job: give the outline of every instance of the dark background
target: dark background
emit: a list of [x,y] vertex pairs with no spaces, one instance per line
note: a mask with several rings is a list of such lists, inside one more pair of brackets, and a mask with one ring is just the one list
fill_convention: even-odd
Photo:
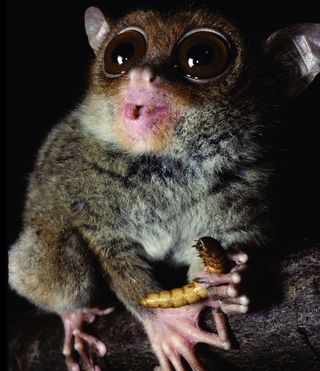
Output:
[[[32,169],[37,149],[48,131],[55,123],[74,107],[85,91],[87,66],[94,55],[88,45],[83,24],[83,15],[86,8],[91,5],[99,6],[110,16],[121,15],[127,8],[145,4],[153,4],[157,7],[165,6],[167,1],[126,1],[116,0],[113,6],[110,1],[80,1],[76,0],[54,1],[26,1],[10,0],[7,4],[7,169],[7,243],[7,247],[17,238],[21,225],[21,217],[28,174]],[[289,238],[313,236],[318,233],[320,183],[318,179],[320,154],[319,134],[320,114],[320,86],[318,78],[309,89],[289,105],[287,120],[290,125],[285,139],[289,150],[286,159],[282,182],[279,186],[283,191],[280,201],[283,218],[283,234]],[[289,2],[268,0],[261,2],[224,0],[217,2],[256,39],[261,39],[277,28],[293,23],[312,22],[320,22],[318,7],[316,1]],[[188,1],[167,2],[173,4],[184,3],[188,7]]]
[[[35,1],[7,0],[7,109],[6,142],[6,242],[3,249],[6,262],[6,249],[15,241],[21,228],[21,218],[28,176],[32,169],[37,150],[50,128],[79,102],[86,89],[86,73],[93,54],[88,44],[83,25],[83,15],[86,8],[92,5],[100,6],[109,16],[115,16],[125,12],[127,8],[143,3],[165,6],[165,4],[187,3],[187,1],[162,0],[130,1],[117,0],[93,1],[72,0]],[[282,138],[287,151],[282,152],[281,176],[277,185],[278,197],[278,218],[283,244],[277,245],[281,248],[294,245],[299,248],[304,245],[303,241],[320,237],[319,221],[320,201],[320,182],[319,178],[320,162],[320,77],[299,97],[290,103],[285,113],[287,129]],[[34,316],[35,308],[25,300],[8,290],[7,295],[7,362],[12,368],[14,364],[11,358],[29,355],[29,345],[36,339],[40,341],[43,356],[39,361],[43,362],[41,367],[32,367],[39,370],[49,369],[51,365],[61,365],[63,361],[56,351],[62,344],[62,325],[52,316]],[[220,0],[221,5],[256,40],[262,39],[274,30],[289,24],[307,22],[320,22],[318,4],[315,0],[293,1],[276,1],[272,0],[254,1]],[[261,294],[268,297],[267,291],[262,284]],[[117,317],[117,332],[122,324]],[[57,355],[48,360],[47,356],[53,353]],[[6,266],[3,272],[7,278]]]

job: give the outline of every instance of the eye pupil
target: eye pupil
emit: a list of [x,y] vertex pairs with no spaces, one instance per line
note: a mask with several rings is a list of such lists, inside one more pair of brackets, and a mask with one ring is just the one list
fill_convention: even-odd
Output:
[[119,65],[122,65],[132,58],[132,57],[134,54],[134,47],[130,42],[126,42],[117,46],[112,52],[112,60]]
[[212,63],[215,57],[215,54],[213,48],[205,44],[199,44],[190,48],[187,54],[188,62],[189,67],[193,67],[199,65],[199,66],[206,65]]

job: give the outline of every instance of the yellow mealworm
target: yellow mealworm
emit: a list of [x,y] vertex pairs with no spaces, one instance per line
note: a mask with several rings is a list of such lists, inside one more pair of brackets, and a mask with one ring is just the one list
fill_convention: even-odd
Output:
[[140,300],[139,305],[150,308],[175,308],[180,307],[198,302],[201,300],[208,298],[208,291],[197,283],[193,282],[186,285],[181,288],[176,288],[169,291],[161,291],[156,293],[152,293],[147,295]]
[[[180,288],[176,288],[169,291],[162,291],[148,294],[142,298],[139,302],[140,305],[148,308],[176,308],[191,304],[193,304],[205,299],[209,296],[207,289],[201,286],[197,282],[193,282]],[[224,250],[218,241],[210,237],[201,237],[194,246],[198,250],[199,255],[202,259],[205,266],[205,270],[209,273],[215,273],[217,274],[224,273],[227,269],[228,264]]]
[[209,273],[214,273],[218,274],[225,273],[228,269],[228,263],[225,251],[218,241],[211,237],[206,236],[199,239],[194,247],[198,250],[200,259],[201,257],[205,266],[205,270]]

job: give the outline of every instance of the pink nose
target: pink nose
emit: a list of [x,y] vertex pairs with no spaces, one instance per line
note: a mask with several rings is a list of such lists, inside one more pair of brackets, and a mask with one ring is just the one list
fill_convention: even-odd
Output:
[[157,76],[157,75],[153,69],[148,66],[143,66],[145,67],[137,67],[131,70],[129,74],[129,78],[131,83],[147,83],[145,84],[151,83],[155,83],[155,82],[160,80],[159,76]]

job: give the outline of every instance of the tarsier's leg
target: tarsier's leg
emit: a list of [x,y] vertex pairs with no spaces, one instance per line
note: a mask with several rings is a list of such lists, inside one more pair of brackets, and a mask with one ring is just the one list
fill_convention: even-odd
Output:
[[[248,298],[243,295],[239,296],[239,286],[242,279],[242,275],[246,268],[245,263],[248,258],[246,254],[239,252],[234,252],[227,257],[236,264],[230,273],[222,274],[209,274],[203,271],[198,276],[198,282],[205,287],[206,287],[209,293],[209,298],[199,303],[178,308],[160,309],[150,309],[150,314],[149,318],[145,319],[144,324],[154,350],[158,357],[160,365],[159,370],[164,371],[169,371],[173,368],[178,371],[186,370],[184,369],[182,358],[186,360],[192,370],[200,371],[204,369],[195,355],[194,346],[198,343],[204,343],[224,349],[229,349],[231,345],[228,332],[228,326],[226,313],[242,313],[248,310]],[[201,311],[208,306],[213,308],[213,316],[216,326],[216,333],[207,332],[200,328],[198,322]]]
[[70,233],[60,233],[61,229],[56,226],[53,220],[47,230],[43,225],[37,230],[33,228],[27,228],[22,234],[19,239],[11,249],[9,256],[9,278],[11,286],[16,289],[19,293],[46,310],[58,313],[62,318],[65,329],[65,339],[63,352],[66,356],[67,369],[74,371],[79,369],[77,352],[87,370],[98,371],[92,359],[93,352],[102,357],[106,352],[106,347],[101,341],[83,332],[83,324],[92,322],[96,315],[108,314],[110,310],[102,311],[93,308],[87,309],[96,295],[96,280],[94,269],[97,264],[92,261],[93,257],[89,253],[87,247],[81,237],[74,232]]

